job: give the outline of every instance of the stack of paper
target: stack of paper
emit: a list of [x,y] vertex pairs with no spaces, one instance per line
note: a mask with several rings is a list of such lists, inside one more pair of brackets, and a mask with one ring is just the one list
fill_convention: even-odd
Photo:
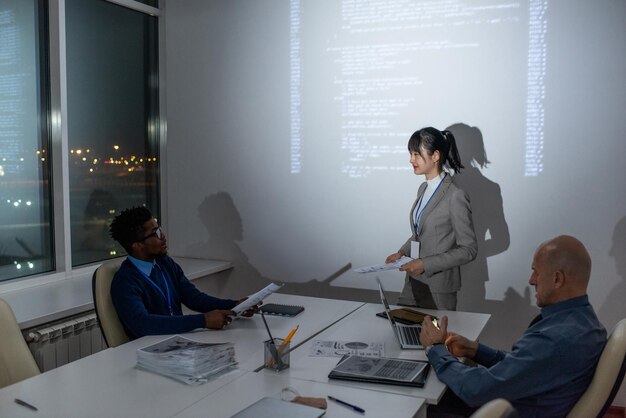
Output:
[[235,368],[236,364],[234,347],[232,343],[220,343],[214,344],[197,342],[177,335],[154,344],[137,350],[137,366],[141,368],[173,378],[189,384],[200,384]]

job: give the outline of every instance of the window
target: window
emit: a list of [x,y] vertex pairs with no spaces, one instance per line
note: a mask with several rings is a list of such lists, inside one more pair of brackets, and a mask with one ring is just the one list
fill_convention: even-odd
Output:
[[45,26],[47,21],[46,9],[43,1],[0,0],[0,116],[0,280],[51,271],[54,267],[50,195],[50,166],[48,124],[49,104],[47,66],[47,54]]
[[145,205],[154,212],[158,213],[158,129],[154,129],[158,116],[157,63],[157,18],[114,4],[99,0],[66,0],[67,86],[70,206],[72,265],[77,266],[119,256],[124,250],[108,236],[108,226],[113,218],[127,207]]
[[58,3],[45,0],[0,0],[0,146],[0,282],[30,275],[59,273],[66,278],[73,268],[122,255],[123,251],[108,235],[108,224],[123,208],[146,204],[157,216],[160,212],[159,187],[159,144],[158,9],[156,0],[135,1],[131,0],[67,0]]

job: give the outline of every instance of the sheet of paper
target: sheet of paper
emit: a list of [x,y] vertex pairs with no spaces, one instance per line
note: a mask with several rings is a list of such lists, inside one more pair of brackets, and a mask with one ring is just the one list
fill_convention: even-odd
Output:
[[362,267],[354,269],[355,272],[360,273],[369,273],[376,272],[384,270],[391,270],[400,268],[402,265],[407,263],[413,260],[413,259],[409,257],[404,256],[392,263],[375,265],[371,266]]
[[251,295],[244,301],[232,309],[237,315],[254,306],[266,298],[279,289],[284,285],[280,284],[276,284],[272,283],[267,286],[261,290]]
[[371,342],[349,341],[332,341],[314,340],[309,353],[309,357],[342,357],[346,355],[356,355],[366,357],[380,358],[384,353],[384,342]]

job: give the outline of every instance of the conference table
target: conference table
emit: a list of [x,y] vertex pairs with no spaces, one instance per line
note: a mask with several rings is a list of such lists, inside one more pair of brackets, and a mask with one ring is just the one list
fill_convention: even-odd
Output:
[[[423,351],[400,350],[387,320],[373,316],[381,309],[381,305],[274,293],[264,302],[305,306],[305,311],[295,317],[265,316],[273,337],[284,338],[295,326],[299,327],[291,342],[291,367],[280,372],[263,369],[264,342],[269,337],[260,316],[237,319],[223,330],[205,330],[184,334],[188,338],[203,342],[232,342],[239,366],[236,370],[199,386],[190,386],[166,377],[136,368],[136,350],[163,340],[169,336],[147,336],[114,348],[110,348],[0,390],[0,417],[109,417],[114,416],[137,417],[164,417],[183,416],[229,417],[265,396],[279,397],[284,387],[293,387],[303,396],[319,396],[334,395],[338,398],[352,401],[365,409],[370,416],[387,416],[391,405],[396,417],[425,416],[425,403],[436,403],[446,388],[432,372],[424,389],[351,382],[329,381],[327,375],[337,362],[337,358],[309,357],[308,352],[313,341],[326,339],[364,341],[385,341],[385,356],[390,357],[425,359]],[[450,318],[450,329],[476,339],[490,315],[453,312],[446,312]],[[326,417],[353,417],[355,412],[329,401]],[[39,411],[33,411],[14,402],[16,398],[36,406]]]
[[[193,418],[197,417],[228,418],[255,402],[263,397],[281,398],[282,388],[291,388],[297,391],[301,396],[323,398],[330,395],[364,409],[368,417],[403,417],[426,416],[417,414],[424,410],[425,400],[391,393],[372,390],[365,390],[348,386],[337,385],[292,378],[282,372],[278,373],[272,371],[271,373],[249,373],[231,381],[206,397],[177,414],[176,418]],[[343,406],[328,400],[326,413],[323,417],[334,418],[354,418],[361,415]]]
[[[381,304],[366,304],[343,320],[336,323],[315,336],[315,340],[327,341],[384,342],[384,357],[418,360],[427,360],[424,350],[415,350],[401,349],[398,341],[389,322],[386,318],[377,317],[376,313],[383,311]],[[328,373],[337,364],[337,358],[327,357],[314,357],[309,355],[314,341],[310,340],[301,346],[292,355],[290,368],[283,372],[291,377],[319,382],[329,382]],[[356,382],[331,381],[335,384],[411,396],[425,399],[427,403],[436,404],[444,393],[446,387],[431,370],[424,388]],[[444,315],[448,316],[449,322],[448,330],[476,340],[489,319],[489,314],[452,311],[439,311],[420,309],[420,311],[440,318]],[[264,369],[264,373],[271,372]]]

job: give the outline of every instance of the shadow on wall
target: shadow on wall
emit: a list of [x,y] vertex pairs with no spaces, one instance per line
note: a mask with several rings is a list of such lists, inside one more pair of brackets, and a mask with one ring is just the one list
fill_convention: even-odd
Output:
[[461,159],[465,167],[463,171],[454,177],[455,184],[466,192],[470,198],[474,226],[477,239],[478,251],[476,259],[472,262],[461,267],[462,287],[458,297],[458,310],[463,311],[485,312],[492,315],[482,335],[489,339],[489,343],[504,349],[517,340],[530,321],[539,312],[530,296],[530,289],[527,288],[522,296],[512,288],[508,288],[503,301],[486,300],[486,285],[490,279],[487,258],[504,252],[509,248],[510,240],[509,228],[504,215],[503,201],[500,186],[483,175],[489,164],[482,134],[478,128],[461,123],[457,123],[448,127],[455,137]]
[[206,197],[198,207],[198,215],[208,234],[208,242],[195,243],[189,246],[186,253],[193,257],[232,261],[234,268],[219,276],[219,283],[216,290],[220,297],[239,298],[257,291],[269,284],[272,280],[263,276],[249,261],[247,256],[241,249],[237,243],[243,239],[243,229],[242,220],[236,207],[230,195],[224,192],[220,192]]
[[477,237],[478,251],[476,259],[472,262],[462,267],[462,288],[459,294],[459,310],[480,311],[486,298],[486,282],[490,280],[488,269],[487,258],[507,250],[510,243],[509,229],[504,215],[503,202],[500,186],[483,175],[481,169],[486,169],[490,162],[487,157],[482,134],[478,128],[469,126],[465,124],[458,123],[447,127],[455,136],[461,159],[466,167],[460,174],[454,177],[455,184],[465,191],[470,199],[475,232]]
[[[624,312],[624,298],[626,294],[626,259],[624,256],[626,253],[626,216],[619,220],[614,229],[612,240],[612,244],[610,249],[609,254],[615,261],[616,270],[622,280],[613,288],[604,302],[598,311],[598,315],[602,321],[606,321],[606,318],[615,318],[615,323],[626,317],[626,312]],[[621,306],[621,312],[615,312],[616,308]],[[611,327],[607,325],[607,330],[610,331]]]
[[350,262],[328,277],[322,280],[318,280],[314,279],[306,282],[296,283],[288,283],[281,289],[281,293],[286,293],[290,294],[344,300],[347,300],[374,303],[380,303],[380,295],[378,290],[363,289],[335,286],[331,285],[333,281],[352,268],[352,264]]

